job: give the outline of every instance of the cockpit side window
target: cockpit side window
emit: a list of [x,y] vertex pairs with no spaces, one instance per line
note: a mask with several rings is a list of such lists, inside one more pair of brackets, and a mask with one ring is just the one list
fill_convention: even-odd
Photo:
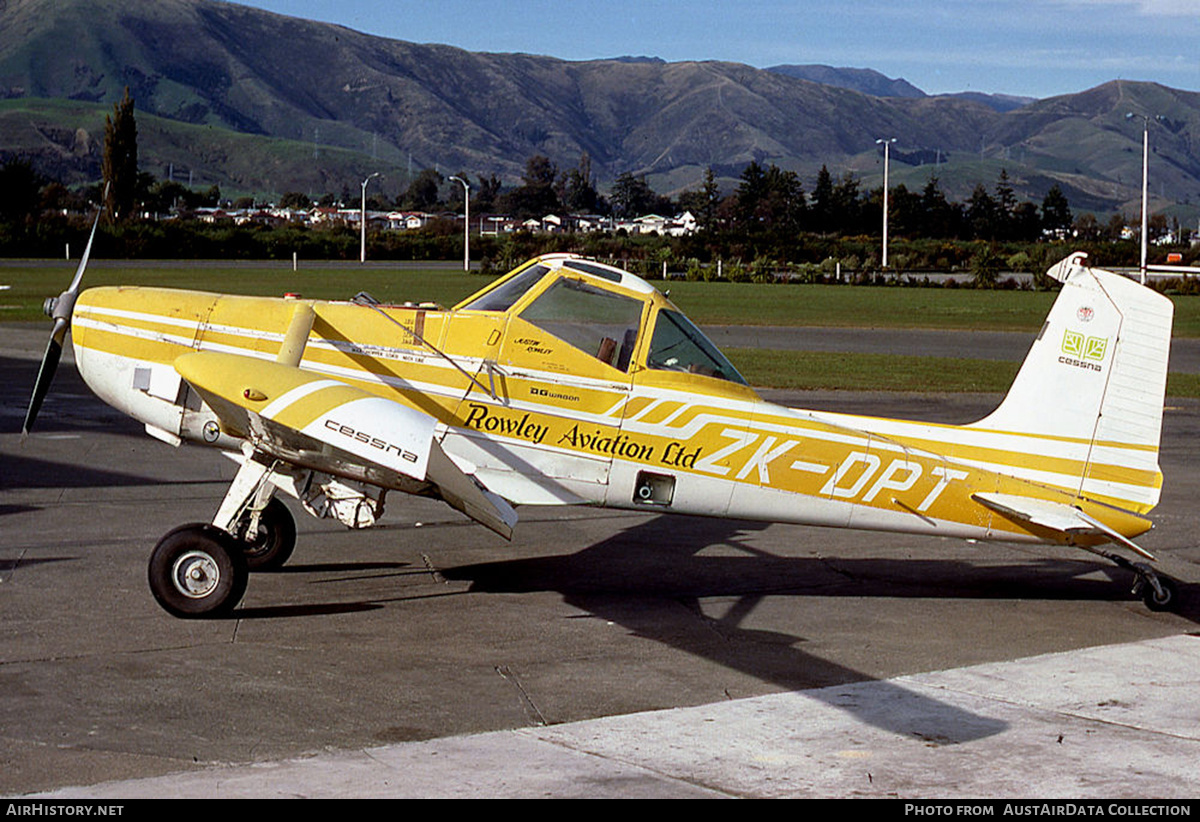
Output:
[[471,302],[460,307],[465,310],[492,311],[507,311],[531,288],[539,282],[550,269],[542,264],[536,264],[495,288],[487,291]]
[[705,335],[681,313],[667,309],[659,311],[646,364],[652,369],[679,371],[713,377],[745,385],[746,381],[738,371]]
[[642,301],[607,291],[576,280],[563,278],[559,280],[533,301],[519,316],[526,321],[621,371],[628,371],[637,338],[643,306]]

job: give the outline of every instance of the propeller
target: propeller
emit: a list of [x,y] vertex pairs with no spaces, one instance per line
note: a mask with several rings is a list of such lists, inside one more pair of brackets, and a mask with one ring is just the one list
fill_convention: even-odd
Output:
[[[55,321],[40,368],[22,428],[22,438],[28,435],[38,414],[58,366],[82,278],[88,262],[103,206],[98,211],[86,246],[75,275],[69,287],[56,298],[48,298],[44,304],[44,311]],[[107,185],[102,203],[107,200]]]

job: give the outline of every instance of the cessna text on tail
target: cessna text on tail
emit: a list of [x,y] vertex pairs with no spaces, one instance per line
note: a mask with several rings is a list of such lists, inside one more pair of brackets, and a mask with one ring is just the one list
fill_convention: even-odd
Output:
[[1174,607],[1176,585],[1152,571],[1134,538],[1148,530],[1163,480],[1157,461],[1172,317],[1169,300],[1120,276],[1087,267],[1078,254],[1050,269],[1063,287],[1008,396],[994,413],[973,425],[953,426],[795,410],[764,402],[716,347],[661,293],[628,272],[576,256],[559,254],[533,259],[450,310],[430,305],[381,305],[364,295],[345,302],[251,297],[140,287],[97,288],[79,292],[79,277],[50,308],[56,323],[25,426],[32,426],[69,326],[80,373],[100,398],[145,424],[147,432],[173,445],[188,441],[225,450],[241,467],[211,522],[184,526],[165,535],[151,554],[150,587],[163,608],[182,618],[226,613],[240,601],[251,570],[281,566],[293,549],[296,527],[277,492],[293,497],[310,513],[363,529],[378,520],[388,491],[437,497],[506,538],[513,534],[519,505],[586,505],[993,540],[1072,544],[1129,568],[1149,608]]

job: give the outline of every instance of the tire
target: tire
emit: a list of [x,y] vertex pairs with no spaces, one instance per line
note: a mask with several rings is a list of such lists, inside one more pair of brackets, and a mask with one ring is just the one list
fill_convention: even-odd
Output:
[[1170,578],[1159,576],[1158,580],[1163,592],[1161,596],[1157,594],[1154,588],[1149,582],[1145,583],[1142,594],[1142,599],[1149,610],[1160,612],[1177,610],[1180,604],[1177,584]]
[[260,515],[257,535],[245,534],[250,514],[245,514],[238,522],[237,531],[248,570],[252,572],[269,572],[281,569],[293,553],[296,543],[296,524],[288,508],[277,498],[272,498]]
[[189,524],[171,531],[161,539],[152,552],[148,566],[148,581],[155,599],[164,610],[179,618],[209,618],[227,615],[242,600],[248,581],[248,571],[240,545],[222,530],[208,524]]

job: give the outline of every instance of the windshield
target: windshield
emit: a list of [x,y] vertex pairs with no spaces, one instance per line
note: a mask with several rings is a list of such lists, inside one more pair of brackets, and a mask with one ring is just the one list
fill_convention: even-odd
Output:
[[682,314],[674,310],[664,309],[659,312],[647,361],[648,368],[679,371],[713,377],[747,385],[744,378],[707,337]]

